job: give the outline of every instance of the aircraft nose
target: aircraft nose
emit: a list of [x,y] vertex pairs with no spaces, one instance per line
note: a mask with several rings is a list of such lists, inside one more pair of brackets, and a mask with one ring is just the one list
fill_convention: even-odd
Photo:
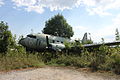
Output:
[[24,42],[25,38],[21,38],[23,39],[20,39],[18,43],[22,45],[24,45]]

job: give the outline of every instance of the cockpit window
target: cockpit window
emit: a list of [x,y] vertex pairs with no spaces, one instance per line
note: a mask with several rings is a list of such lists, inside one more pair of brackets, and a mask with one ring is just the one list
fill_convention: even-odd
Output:
[[63,43],[62,41],[61,43]]
[[36,38],[36,36],[32,35],[27,35],[27,37],[34,38]]

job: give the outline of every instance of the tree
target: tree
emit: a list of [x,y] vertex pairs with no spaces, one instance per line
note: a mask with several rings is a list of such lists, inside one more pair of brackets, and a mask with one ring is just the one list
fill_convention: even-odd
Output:
[[7,23],[6,23],[2,21],[0,23],[0,52],[6,52],[9,46],[12,45],[13,45],[14,41],[13,43],[11,31],[8,30],[8,26]]
[[45,34],[48,34],[61,37],[69,38],[73,36],[74,34],[74,33],[71,26],[70,26],[62,15],[58,14],[56,15],[47,21],[45,23],[45,28],[41,31]]
[[119,32],[117,27],[115,34],[116,36],[115,37],[116,41],[120,40],[120,37]]

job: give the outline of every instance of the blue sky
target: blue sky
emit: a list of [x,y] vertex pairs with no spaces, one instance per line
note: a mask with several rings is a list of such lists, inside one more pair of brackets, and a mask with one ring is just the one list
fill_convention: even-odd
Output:
[[59,13],[63,15],[69,24],[73,27],[74,33],[74,34],[73,38],[75,39],[80,38],[81,40],[85,32],[91,33],[92,40],[93,40],[96,42],[100,42],[102,37],[103,38],[104,38],[106,42],[115,40],[115,31],[117,27],[120,32],[120,0],[0,0],[0,21],[4,21],[7,22],[10,27],[9,29],[13,32],[11,33],[18,35],[16,36],[22,35],[26,35],[30,33],[31,33],[31,29],[32,29],[34,33],[41,33],[41,30],[44,28],[45,22],[46,21],[55,15]]

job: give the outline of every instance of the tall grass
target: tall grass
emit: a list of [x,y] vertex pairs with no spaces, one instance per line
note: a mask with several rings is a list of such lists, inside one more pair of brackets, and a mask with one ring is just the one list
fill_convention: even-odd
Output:
[[9,50],[5,53],[7,54],[2,55],[4,54],[0,54],[0,70],[9,70],[21,68],[34,67],[39,67],[44,65],[44,64],[40,58],[37,53],[32,54],[34,53],[30,53],[30,54],[26,52],[24,48],[20,47],[16,48],[18,49],[12,49],[14,50],[8,49]]

